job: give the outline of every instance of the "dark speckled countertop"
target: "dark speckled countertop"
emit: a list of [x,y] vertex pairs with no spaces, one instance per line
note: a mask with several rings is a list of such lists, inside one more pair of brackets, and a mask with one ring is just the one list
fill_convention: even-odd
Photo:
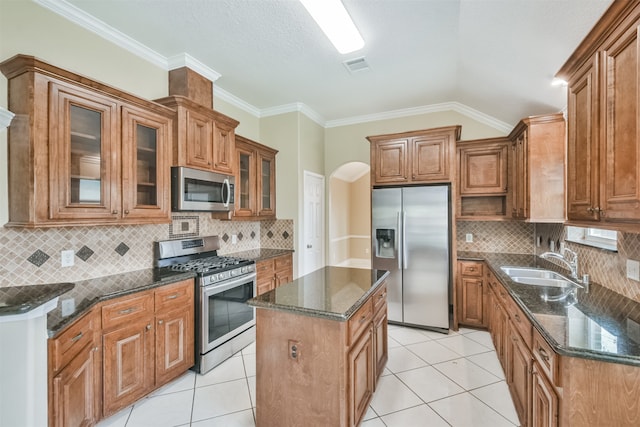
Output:
[[529,317],[534,326],[554,349],[558,354],[640,366],[640,303],[634,301],[592,282],[588,293],[583,289],[578,289],[574,297],[570,295],[565,301],[552,302],[543,300],[543,295],[552,296],[561,294],[565,289],[520,284],[513,281],[499,268],[503,266],[519,266],[545,268],[556,271],[568,277],[568,272],[552,263],[533,255],[461,252],[457,254],[459,260],[483,260],[510,293],[516,302]]
[[[80,316],[97,303],[103,301],[179,281],[185,279],[194,278],[196,274],[189,272],[173,272],[150,268],[146,269],[75,282],[73,288],[64,293],[60,294],[57,307],[47,314],[47,327],[49,338],[53,337],[67,325]],[[44,285],[48,287],[57,285]]]
[[273,258],[295,252],[293,250],[285,249],[271,249],[263,248],[261,249],[257,249],[225,254],[227,256],[229,256],[257,261]]
[[248,304],[260,308],[265,308],[285,311],[293,313],[324,318],[332,320],[345,321],[355,312],[378,287],[388,275],[388,271],[335,267],[324,267],[250,300]]

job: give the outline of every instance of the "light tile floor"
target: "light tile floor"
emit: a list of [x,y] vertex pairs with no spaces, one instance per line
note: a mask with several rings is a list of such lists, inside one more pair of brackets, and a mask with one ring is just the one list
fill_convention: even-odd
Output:
[[[361,426],[366,427],[436,427],[440,426],[481,427],[511,427],[520,425],[498,360],[488,332],[462,328],[448,335],[411,328],[389,325],[389,360]],[[207,374],[197,375],[191,371],[130,407],[99,423],[98,427],[178,426],[255,427],[255,345],[252,344]]]

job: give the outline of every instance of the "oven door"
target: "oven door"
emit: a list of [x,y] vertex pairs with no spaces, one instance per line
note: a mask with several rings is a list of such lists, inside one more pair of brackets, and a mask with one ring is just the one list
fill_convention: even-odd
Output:
[[200,353],[204,354],[249,328],[255,324],[255,308],[248,305],[247,301],[256,295],[255,273],[237,278],[234,278],[217,284],[201,288],[201,344]]

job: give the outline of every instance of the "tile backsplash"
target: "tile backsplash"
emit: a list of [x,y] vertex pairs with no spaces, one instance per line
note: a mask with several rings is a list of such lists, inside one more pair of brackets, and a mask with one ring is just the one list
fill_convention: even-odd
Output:
[[[615,252],[566,241],[565,246],[577,253],[579,261],[579,274],[589,273],[591,281],[597,283],[631,299],[640,302],[640,282],[626,278],[626,263],[627,259],[640,260],[640,234],[618,232],[618,251]],[[541,246],[536,248],[536,254],[540,254],[550,249],[549,241],[562,242],[566,236],[565,227],[561,224],[536,224],[536,240],[539,235],[541,239]],[[563,266],[558,261],[558,265]]]
[[[509,221],[456,221],[456,233],[457,251],[509,253],[527,254],[533,253],[534,231],[534,224],[521,222]],[[471,233],[473,242],[466,242],[466,235]]]
[[[219,235],[221,244],[220,255],[263,247],[289,249],[294,249],[293,220],[255,221],[223,221],[211,219],[210,215],[205,213],[174,214],[171,224],[74,227],[35,229],[0,228],[0,287],[16,286],[81,280],[153,267],[153,242],[158,240],[207,235]],[[75,251],[73,267],[61,267],[61,253],[64,249]]]

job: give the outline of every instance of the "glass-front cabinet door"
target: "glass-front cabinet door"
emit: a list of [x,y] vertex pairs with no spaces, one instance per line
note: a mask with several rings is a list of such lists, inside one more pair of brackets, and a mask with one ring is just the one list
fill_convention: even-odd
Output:
[[169,191],[169,166],[166,161],[169,146],[171,130],[171,119],[151,112],[137,109],[127,106],[122,106],[123,131],[122,166],[122,189],[123,195],[122,214],[123,218],[156,218],[165,220],[169,219],[169,207],[165,193]]
[[275,156],[265,152],[259,152],[257,161],[258,165],[258,198],[258,216],[275,216]]
[[119,193],[114,184],[118,179],[119,142],[117,128],[117,105],[114,100],[78,88],[74,88],[55,82],[50,82],[49,112],[50,116],[49,134],[50,138],[49,151],[50,206],[49,215],[51,219],[118,219]]
[[237,147],[236,152],[238,168],[237,179],[235,186],[235,203],[234,216],[249,217],[254,216],[256,211],[255,205],[255,151]]

